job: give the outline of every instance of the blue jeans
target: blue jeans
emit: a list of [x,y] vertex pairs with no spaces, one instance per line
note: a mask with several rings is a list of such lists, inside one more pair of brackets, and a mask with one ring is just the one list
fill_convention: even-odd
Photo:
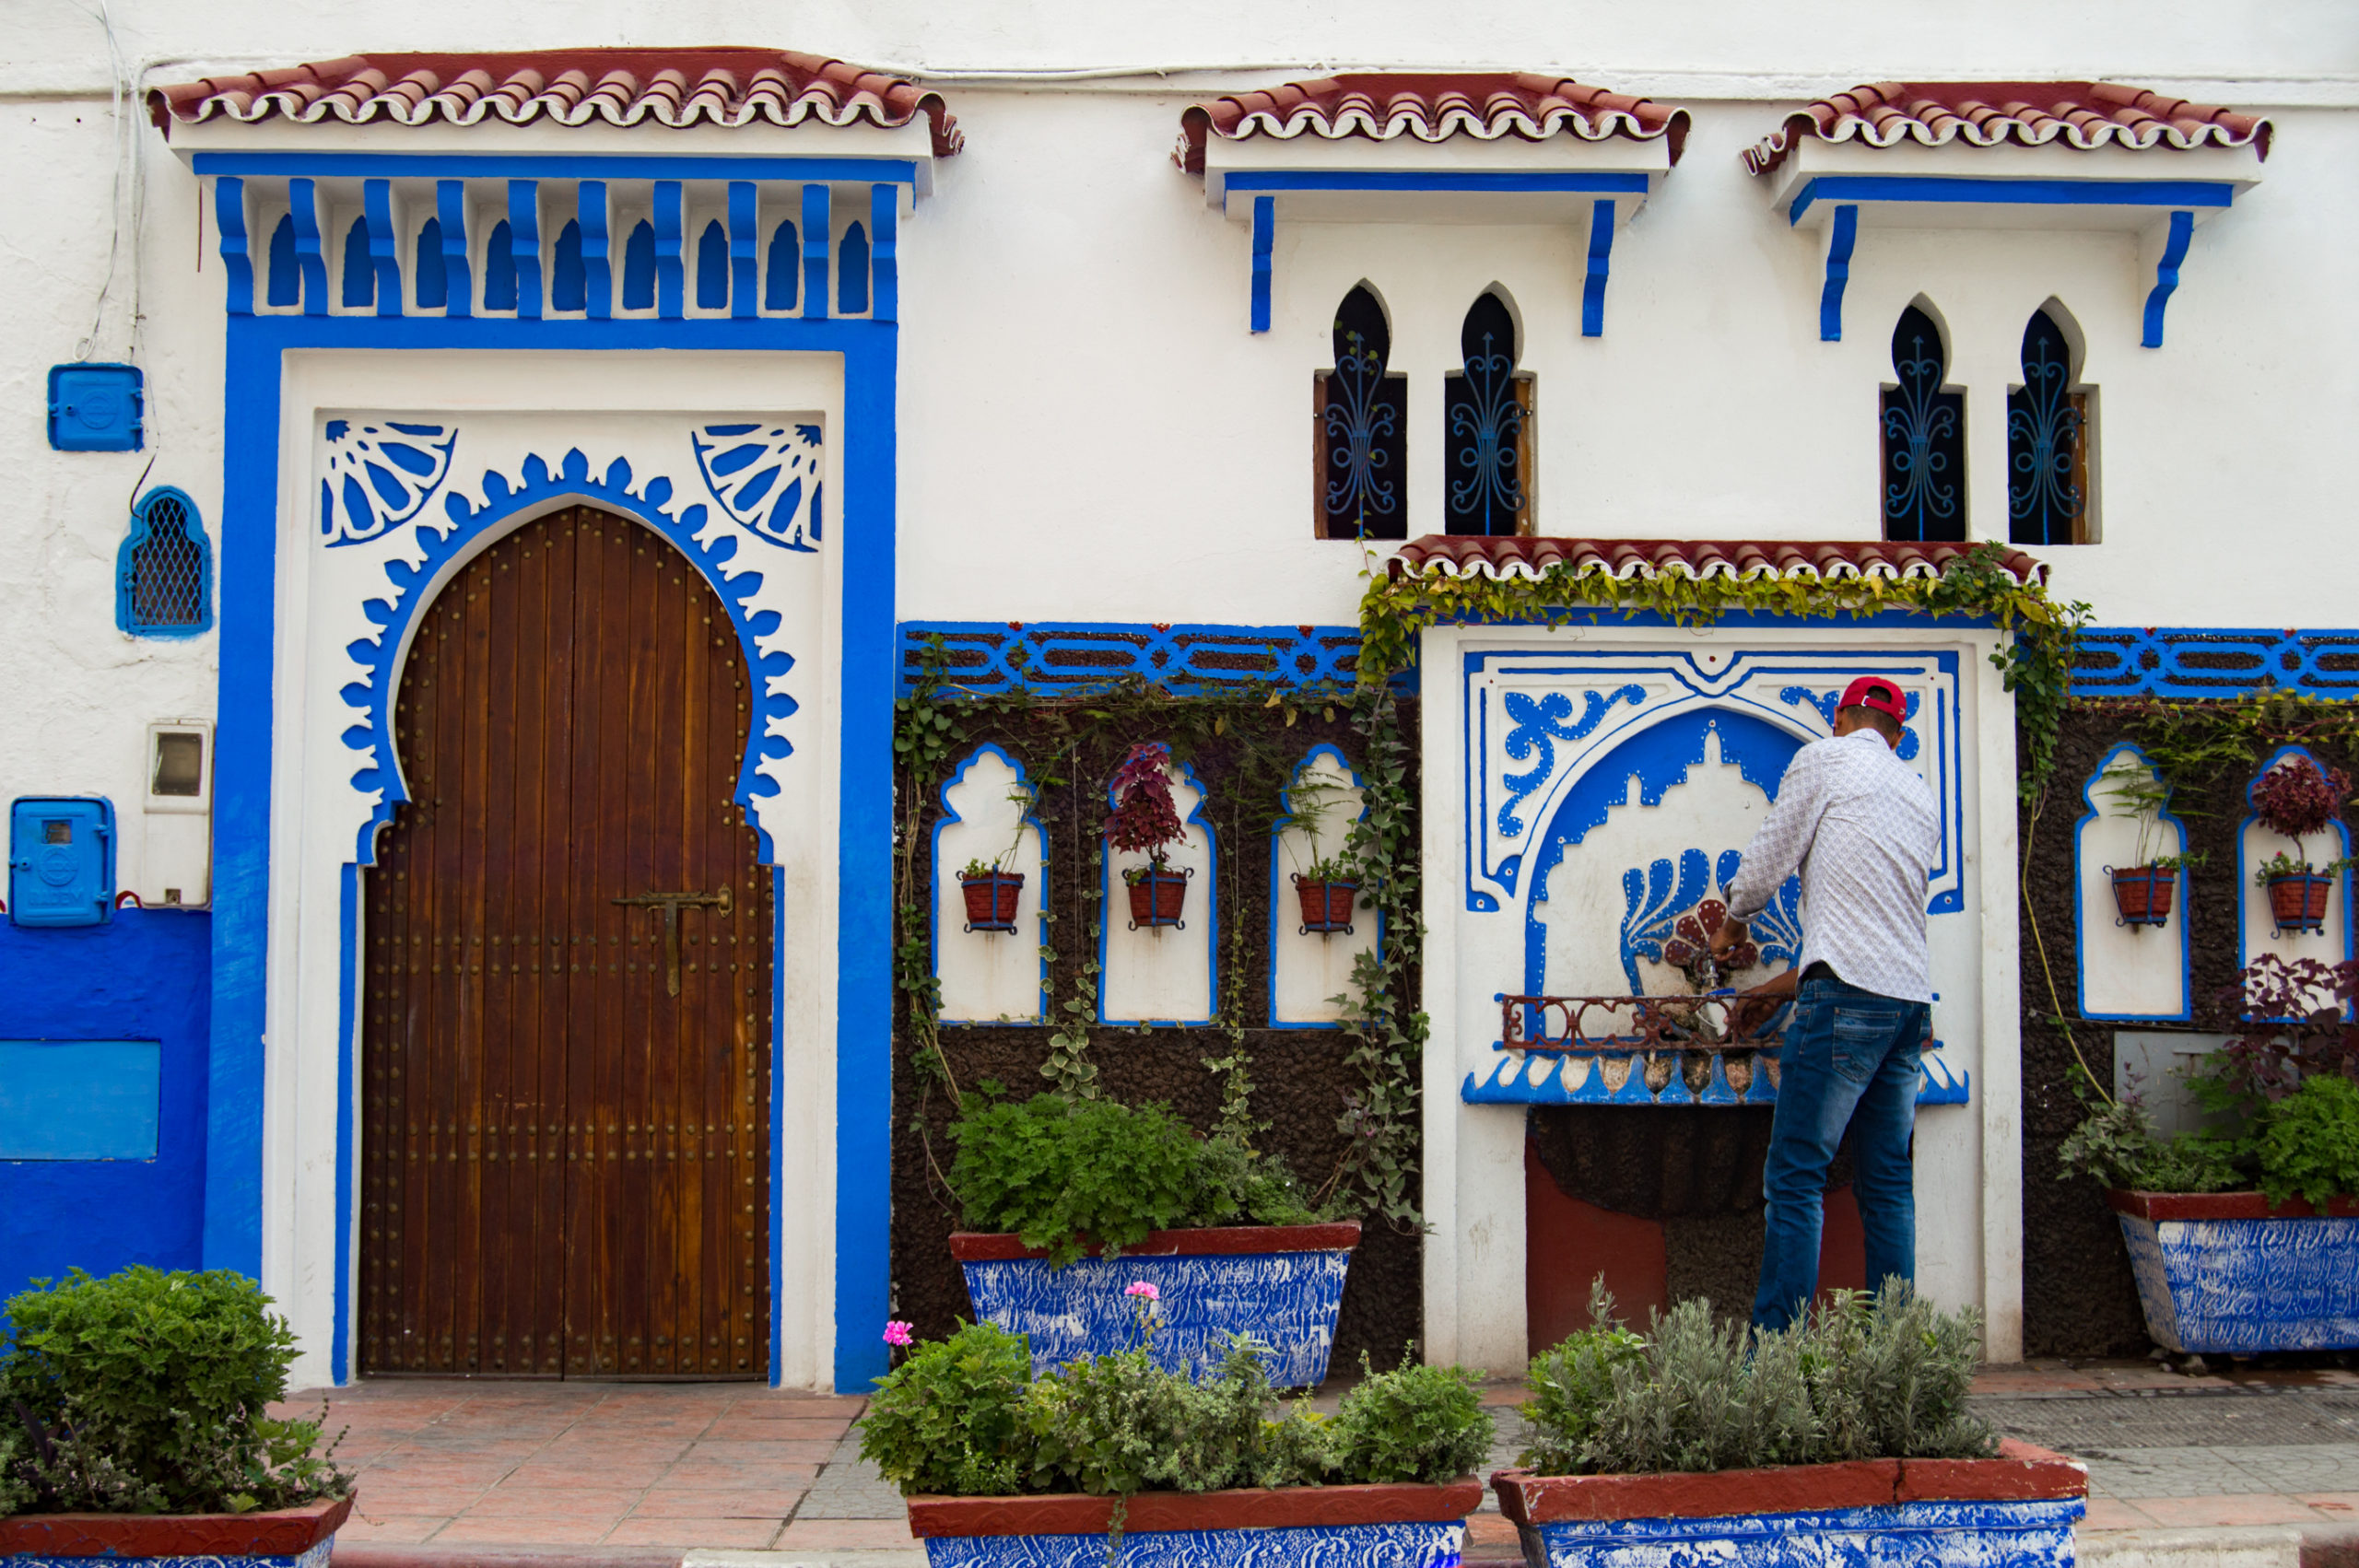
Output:
[[1867,1281],[1872,1291],[1892,1275],[1914,1282],[1914,1212],[1911,1141],[1921,1051],[1929,1024],[1930,1006],[1866,991],[1825,973],[1801,982],[1779,1054],[1780,1078],[1764,1178],[1766,1209],[1763,1258],[1752,1321],[1756,1329],[1784,1330],[1817,1292],[1826,1172],[1848,1128],[1854,1132],[1854,1192],[1864,1233]]

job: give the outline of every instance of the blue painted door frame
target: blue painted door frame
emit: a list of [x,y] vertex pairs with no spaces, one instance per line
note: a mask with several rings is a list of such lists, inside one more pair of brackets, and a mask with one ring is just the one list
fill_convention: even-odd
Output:
[[[204,1265],[260,1276],[268,923],[283,356],[298,350],[687,350],[838,354],[844,369],[844,498],[833,547],[843,552],[838,941],[834,1386],[862,1392],[888,1364],[878,1329],[888,1309],[891,935],[886,902],[872,895],[889,883],[895,639],[897,325],[860,319],[547,320],[232,315],[229,316],[220,537],[212,988],[203,1237]],[[338,1132],[338,1230],[334,1363],[343,1376],[349,1332],[353,1064],[346,1039]],[[772,1207],[772,1279],[780,1275],[780,1217]],[[780,1366],[780,1321],[773,1308],[771,1367]],[[357,873],[346,867],[342,898],[352,904]]]

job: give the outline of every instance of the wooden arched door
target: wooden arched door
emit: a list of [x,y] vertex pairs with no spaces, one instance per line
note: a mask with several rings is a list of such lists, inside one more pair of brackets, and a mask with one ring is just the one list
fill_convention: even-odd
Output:
[[636,521],[579,507],[523,526],[461,570],[426,612],[400,685],[394,729],[411,798],[385,831],[364,892],[361,1373],[759,1379],[768,1376],[768,1147],[771,971],[771,883],[734,792],[750,710],[747,671],[723,605],[672,544]]

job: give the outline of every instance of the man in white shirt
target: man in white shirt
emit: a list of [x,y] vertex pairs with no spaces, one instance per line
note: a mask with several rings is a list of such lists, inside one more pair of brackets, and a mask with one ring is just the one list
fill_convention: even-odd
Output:
[[1746,937],[1745,926],[1799,866],[1803,947],[1790,972],[1763,991],[1794,989],[1795,1001],[1779,1053],[1780,1079],[1763,1182],[1766,1209],[1763,1261],[1752,1321],[1757,1329],[1784,1330],[1800,1316],[1816,1292],[1826,1170],[1848,1128],[1855,1134],[1853,1190],[1863,1227],[1869,1285],[1914,1279],[1913,1122],[1921,1049],[1930,1031],[1930,967],[1926,939],[1925,888],[1939,849],[1939,807],[1924,780],[1894,755],[1903,739],[1907,703],[1895,682],[1870,675],[1851,682],[1837,708],[1832,737],[1805,745],[1791,759],[1772,808],[1745,850],[1728,895],[1728,917],[1712,938],[1715,953],[1725,953]]

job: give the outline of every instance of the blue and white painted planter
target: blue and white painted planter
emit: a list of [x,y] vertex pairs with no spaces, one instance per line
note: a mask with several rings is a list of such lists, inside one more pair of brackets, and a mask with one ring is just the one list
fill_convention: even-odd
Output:
[[95,1561],[148,1568],[328,1568],[335,1533],[352,1511],[350,1496],[289,1509],[241,1515],[20,1515],[0,1520],[0,1568],[90,1568]]
[[2119,1218],[2150,1335],[2163,1348],[2178,1352],[2246,1354],[2277,1351],[2359,1349],[2359,1201],[2337,1198],[2323,1215],[2297,1199],[2273,1211],[2259,1193],[2177,1194],[2113,1191],[2107,1199]]
[[1494,1476],[1504,1515],[1519,1527],[1527,1568],[2073,1568],[2075,1526],[2085,1511],[2085,1468],[2044,1450],[2009,1441],[1996,1458],[1974,1460],[1884,1460],[1693,1474],[1545,1477],[1511,1469]]
[[1125,1293],[1141,1281],[1155,1287],[1153,1352],[1158,1365],[1200,1376],[1219,1363],[1229,1335],[1248,1333],[1263,1346],[1272,1379],[1279,1387],[1315,1387],[1326,1375],[1351,1255],[1361,1235],[1358,1223],[1213,1228],[1153,1233],[1144,1244],[1112,1259],[1091,1255],[1059,1269],[1012,1235],[957,1234],[950,1240],[978,1318],[1028,1337],[1036,1376],[1086,1355],[1131,1350],[1141,1341],[1140,1302]]
[[[1121,1541],[1120,1568],[1457,1568],[1463,1557],[1464,1520],[1482,1503],[1482,1485],[1470,1477],[1444,1486],[1389,1485],[1223,1491],[1198,1494],[1147,1492],[1128,1498]],[[910,1501],[910,1531],[924,1540],[931,1568],[1105,1568],[1114,1498],[1074,1495],[992,1498],[913,1497]]]

